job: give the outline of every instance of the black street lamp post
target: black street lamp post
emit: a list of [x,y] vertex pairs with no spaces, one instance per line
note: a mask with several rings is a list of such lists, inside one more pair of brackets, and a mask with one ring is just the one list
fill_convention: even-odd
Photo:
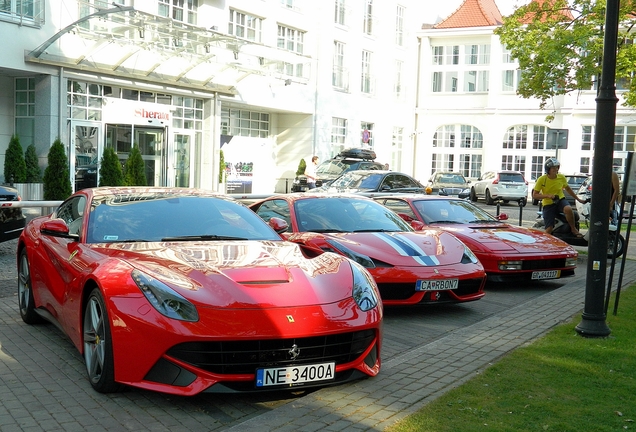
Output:
[[585,304],[581,322],[576,327],[577,334],[588,337],[607,337],[611,332],[605,321],[604,297],[606,276],[609,221],[609,208],[613,151],[617,99],[615,85],[619,8],[620,0],[607,0],[601,81],[597,99],[593,176],[594,186],[592,194],[590,233],[586,282]]

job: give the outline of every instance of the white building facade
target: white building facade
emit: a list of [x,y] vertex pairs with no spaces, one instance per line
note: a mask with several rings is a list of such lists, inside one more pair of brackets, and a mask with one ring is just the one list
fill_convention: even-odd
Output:
[[[372,147],[382,162],[389,162],[395,170],[411,171],[402,161],[413,159],[417,58],[417,0],[333,0],[321,2],[306,0],[85,0],[8,0],[0,4],[0,36],[5,43],[0,61],[0,163],[13,133],[19,136],[23,149],[34,143],[43,169],[50,144],[59,137],[66,146],[72,175],[81,167],[97,170],[105,147],[113,147],[123,163],[134,145],[139,147],[145,162],[147,185],[193,187],[248,193],[284,192],[289,190],[301,157],[308,161],[314,153],[324,160],[347,147]],[[71,179],[76,189],[96,185],[98,176]],[[219,164],[222,149],[225,166]]]
[[[493,0],[467,1],[445,22],[427,26],[418,32],[420,65],[416,128],[414,147],[416,177],[423,179],[436,170],[458,171],[473,179],[478,178],[481,173],[494,170],[517,170],[522,172],[531,185],[543,172],[545,159],[556,156],[560,160],[562,174],[592,173],[596,111],[596,90],[591,88],[587,91],[554,98],[545,110],[540,110],[538,99],[523,99],[515,94],[520,77],[518,65],[493,32],[500,24],[497,19],[484,19],[480,25],[463,25],[466,16],[475,17],[475,12],[461,9],[473,7],[478,3],[493,7]],[[617,109],[613,167],[617,172],[624,172],[627,152],[633,151],[636,134],[636,116],[633,109],[624,107],[619,100]],[[565,143],[567,133],[567,148],[554,148],[553,142]],[[550,115],[555,116],[551,122],[545,119]],[[617,95],[620,99],[621,95],[619,84]]]

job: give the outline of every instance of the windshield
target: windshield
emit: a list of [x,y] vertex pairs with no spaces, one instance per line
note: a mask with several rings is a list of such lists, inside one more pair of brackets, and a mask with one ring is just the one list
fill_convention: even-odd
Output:
[[443,174],[438,177],[437,181],[438,183],[453,184],[461,184],[466,183],[466,181],[464,177],[460,175],[450,174]]
[[414,202],[414,206],[423,219],[427,224],[436,223],[459,223],[500,222],[486,212],[467,201],[461,200],[439,200],[420,200]]
[[331,186],[343,189],[363,189],[376,190],[383,178],[383,173],[358,173],[353,171],[351,172],[347,172],[332,182]]
[[412,228],[395,213],[373,200],[344,197],[330,197],[328,198],[311,198],[299,200],[294,204],[295,214],[300,231],[325,232],[399,232],[412,231]]
[[282,240],[261,218],[248,208],[236,202],[221,197],[156,193],[127,195],[112,195],[93,199],[88,225],[88,243],[139,241],[160,241],[164,239],[177,238],[184,239],[190,237],[194,239],[209,238],[256,240]]
[[325,174],[333,176],[337,176],[344,172],[349,167],[351,163],[347,163],[341,160],[329,160],[322,163],[317,167],[316,172],[318,174]]

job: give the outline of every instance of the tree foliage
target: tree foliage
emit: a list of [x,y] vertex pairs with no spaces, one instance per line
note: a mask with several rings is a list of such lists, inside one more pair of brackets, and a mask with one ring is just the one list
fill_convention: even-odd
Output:
[[120,161],[113,147],[105,147],[100,164],[99,179],[99,186],[124,186],[124,177]]
[[224,154],[223,150],[219,150],[219,183],[223,183],[225,178],[225,175],[224,177],[226,167],[225,165]]
[[45,170],[43,180],[44,200],[63,200],[70,196],[72,192],[72,188],[70,178],[69,165],[65,150],[65,146],[58,137],[54,142],[50,148],[48,154],[48,164]]
[[[592,90],[597,84],[601,73],[602,63],[606,0],[550,0],[538,1],[534,0],[526,5],[518,8],[512,15],[505,17],[503,25],[494,31],[519,64],[522,73],[517,92],[522,98],[539,98],[541,109],[549,108],[552,100],[555,96],[576,92]],[[636,48],[632,41],[634,35],[630,32],[636,21],[636,0],[622,0],[620,4],[617,66],[616,71],[616,79],[622,81],[628,90],[624,93],[625,105],[636,106],[636,91],[631,77],[636,71]]]
[[5,182],[18,183],[24,183],[26,180],[26,166],[23,152],[18,135],[13,134],[11,138],[5,154],[4,169],[4,174]]
[[145,165],[140,151],[138,146],[134,145],[125,164],[124,171],[124,181],[126,186],[147,186],[147,180],[145,174]]
[[296,176],[303,175],[306,169],[306,162],[303,157],[300,161],[296,172]]
[[42,175],[35,146],[34,144],[30,144],[25,151],[26,183],[39,183],[42,179]]

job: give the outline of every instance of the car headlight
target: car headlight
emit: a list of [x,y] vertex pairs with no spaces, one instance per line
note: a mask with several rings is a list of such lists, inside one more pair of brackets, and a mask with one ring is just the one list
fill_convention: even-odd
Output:
[[464,246],[464,252],[461,263],[466,264],[470,263],[477,264],[479,261],[475,254],[465,245]]
[[363,267],[356,263],[350,262],[353,275],[353,298],[362,311],[368,311],[374,308],[378,305],[378,297],[376,284],[372,277]]
[[131,277],[154,308],[163,315],[170,318],[178,320],[196,322],[199,318],[198,313],[195,306],[164,283],[136,269],[132,271]]
[[351,259],[366,268],[375,268],[375,265],[372,259],[368,256],[361,254],[350,249],[338,242],[330,239],[326,239],[327,243],[329,244],[338,251],[346,257]]

